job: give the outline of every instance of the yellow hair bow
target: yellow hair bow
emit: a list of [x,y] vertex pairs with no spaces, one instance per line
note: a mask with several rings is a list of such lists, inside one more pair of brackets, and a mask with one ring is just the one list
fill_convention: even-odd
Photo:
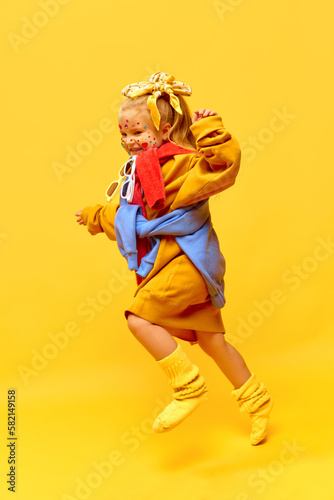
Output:
[[147,101],[148,108],[149,108],[152,120],[157,130],[159,130],[160,124],[160,114],[157,105],[157,99],[164,93],[168,94],[170,98],[170,103],[171,105],[177,113],[182,114],[179,100],[176,94],[190,96],[192,92],[192,90],[190,86],[181,82],[176,81],[174,77],[165,73],[158,72],[152,75],[151,75],[148,82],[140,82],[128,85],[122,91],[123,97],[135,98],[146,94],[150,94]]

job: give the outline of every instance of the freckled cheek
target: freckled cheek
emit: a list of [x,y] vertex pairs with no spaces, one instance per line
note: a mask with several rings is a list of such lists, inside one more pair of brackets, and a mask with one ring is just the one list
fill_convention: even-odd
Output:
[[138,138],[137,142],[140,144],[143,149],[146,149],[149,145],[150,141],[149,136],[149,134],[144,134],[139,138]]

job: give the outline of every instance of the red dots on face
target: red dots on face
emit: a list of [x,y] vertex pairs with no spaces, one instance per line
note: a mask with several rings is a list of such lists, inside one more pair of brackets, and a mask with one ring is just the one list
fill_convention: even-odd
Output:
[[142,145],[143,148],[147,148],[148,147],[148,143],[147,142],[143,142]]

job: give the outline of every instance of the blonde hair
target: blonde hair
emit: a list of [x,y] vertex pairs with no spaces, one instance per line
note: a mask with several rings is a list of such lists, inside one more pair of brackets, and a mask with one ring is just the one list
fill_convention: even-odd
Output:
[[[178,97],[180,104],[182,114],[177,113],[172,107],[169,102],[169,98],[168,94],[164,94],[157,99],[157,106],[161,117],[160,130],[168,123],[172,126],[171,127],[168,133],[168,140],[186,149],[197,151],[195,138],[190,128],[192,121],[191,112],[189,107],[183,96],[179,95]],[[152,121],[149,109],[147,105],[147,95],[143,95],[135,98],[126,98],[120,106],[120,112],[127,109],[140,108],[144,111],[147,111],[148,119],[154,129],[155,127],[153,121]]]

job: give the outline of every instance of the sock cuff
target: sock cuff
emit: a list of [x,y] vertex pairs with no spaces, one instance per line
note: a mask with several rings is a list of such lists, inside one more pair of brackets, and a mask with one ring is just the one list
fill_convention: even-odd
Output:
[[171,354],[166,357],[156,362],[163,368],[168,368],[172,366],[179,361],[184,359],[186,356],[182,349],[180,345],[178,344],[176,349]]
[[232,391],[232,395],[237,399],[238,399],[244,396],[246,392],[249,392],[250,387],[251,389],[250,393],[251,393],[257,382],[256,377],[254,373],[252,373],[249,379],[239,388]]
[[271,398],[265,385],[257,380],[253,373],[250,378],[246,381],[244,385],[238,389],[232,391],[232,394],[235,398],[237,403],[240,407],[241,411],[245,411],[250,413],[255,411],[261,406],[271,399]]
[[198,375],[198,367],[192,364],[183,350],[179,344],[175,351],[168,356],[157,362],[165,372],[167,375],[171,384],[174,388],[184,384],[186,379],[187,383]]

